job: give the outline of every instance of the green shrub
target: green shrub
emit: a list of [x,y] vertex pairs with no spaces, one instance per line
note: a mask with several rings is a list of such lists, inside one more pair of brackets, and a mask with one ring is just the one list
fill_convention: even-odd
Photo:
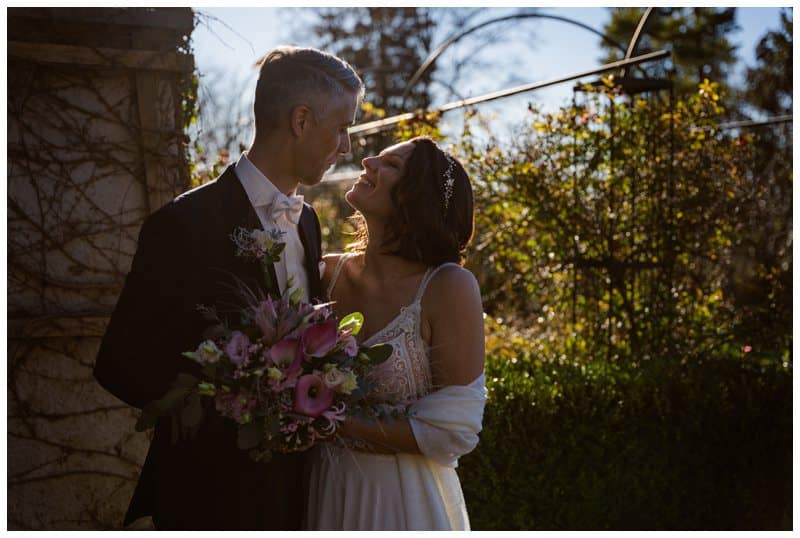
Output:
[[737,358],[695,358],[684,363],[664,357],[642,363],[638,368],[601,362],[584,364],[540,360],[531,355],[522,335],[489,319],[487,325],[487,381],[489,396],[479,448],[461,460],[458,468],[474,530],[790,529],[792,525],[792,389],[790,369],[743,354]]

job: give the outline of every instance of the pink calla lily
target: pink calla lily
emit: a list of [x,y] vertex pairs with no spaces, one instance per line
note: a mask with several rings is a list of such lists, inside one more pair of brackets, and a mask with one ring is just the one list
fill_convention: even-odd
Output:
[[270,348],[269,356],[273,363],[278,367],[284,370],[287,376],[300,371],[302,367],[302,350],[300,338],[285,338]]
[[294,412],[300,414],[315,418],[324,413],[332,404],[334,397],[334,391],[326,386],[322,379],[318,375],[309,374],[299,378],[295,387]]
[[332,321],[317,323],[306,327],[302,335],[303,348],[306,355],[313,357],[323,357],[333,349],[337,343],[337,327],[336,323]]

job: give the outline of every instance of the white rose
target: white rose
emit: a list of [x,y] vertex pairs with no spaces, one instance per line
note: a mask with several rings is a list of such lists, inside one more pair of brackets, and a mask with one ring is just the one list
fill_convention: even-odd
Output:
[[260,249],[266,251],[270,249],[273,243],[271,236],[265,231],[256,229],[251,232],[251,238]]
[[344,373],[344,379],[342,383],[336,387],[336,391],[340,393],[349,394],[358,387],[357,376],[351,371],[347,371],[349,372]]
[[336,368],[334,367],[324,373],[322,377],[324,383],[330,388],[335,388],[342,384],[345,380],[345,374]]

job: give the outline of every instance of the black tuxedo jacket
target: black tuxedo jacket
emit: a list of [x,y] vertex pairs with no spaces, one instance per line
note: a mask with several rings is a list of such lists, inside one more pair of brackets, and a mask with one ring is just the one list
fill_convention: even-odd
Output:
[[[253,287],[260,283],[258,264],[235,256],[235,248],[230,236],[237,227],[260,228],[260,223],[232,166],[215,180],[180,196],[147,218],[140,232],[138,248],[97,357],[93,375],[106,390],[138,409],[163,395],[179,372],[195,373],[200,369],[180,353],[197,348],[209,323],[197,312],[197,305],[214,305],[222,315],[233,313],[241,301],[236,291],[237,280]],[[142,516],[151,514],[158,529],[300,529],[303,507],[303,454],[275,455],[270,463],[254,463],[236,444],[236,426],[230,421],[207,417],[197,436],[172,444],[169,416],[159,421],[125,519],[125,525]],[[321,258],[320,227],[315,211],[305,204],[298,227],[304,248],[311,298],[322,296],[318,264]]]

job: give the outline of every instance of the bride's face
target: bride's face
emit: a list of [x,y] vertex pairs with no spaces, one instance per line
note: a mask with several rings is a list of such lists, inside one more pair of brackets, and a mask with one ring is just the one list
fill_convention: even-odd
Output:
[[405,174],[407,162],[413,152],[415,145],[411,142],[404,142],[389,147],[376,156],[368,157],[362,160],[363,171],[359,178],[350,190],[345,194],[345,198],[349,204],[366,216],[386,219],[392,214],[392,203],[390,194],[393,187]]

